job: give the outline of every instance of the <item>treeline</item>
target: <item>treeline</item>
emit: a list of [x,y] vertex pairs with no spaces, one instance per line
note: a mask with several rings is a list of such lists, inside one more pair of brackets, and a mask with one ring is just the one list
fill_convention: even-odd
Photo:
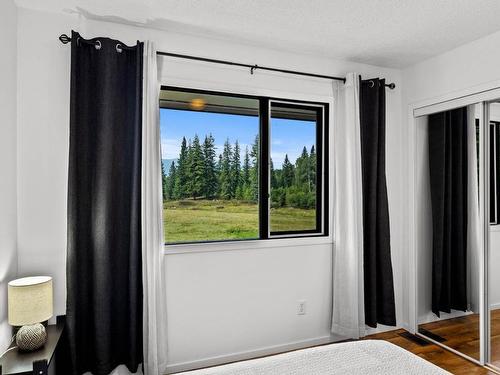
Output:
[[[257,202],[258,198],[258,173],[259,157],[258,148],[259,140],[257,135],[250,148],[246,147],[242,161],[240,146],[237,139],[233,145],[226,139],[222,154],[217,155],[215,147],[215,140],[211,134],[206,136],[202,143],[197,134],[189,142],[183,137],[177,163],[172,162],[167,176],[162,165],[163,181],[163,200],[176,200],[189,198],[219,199],[225,200],[236,199]],[[274,170],[271,159],[271,202],[273,207],[289,206],[303,208],[315,208],[316,193],[316,155],[314,145],[309,152],[304,146],[301,156],[292,164],[286,155],[281,169]]]
[[281,169],[274,170],[272,160],[270,165],[271,173],[271,207],[278,207],[289,206],[297,208],[305,208],[307,209],[316,207],[316,180],[317,160],[314,146],[311,147],[310,154],[304,145],[302,153],[296,160],[294,164],[291,163],[287,155],[286,155]]

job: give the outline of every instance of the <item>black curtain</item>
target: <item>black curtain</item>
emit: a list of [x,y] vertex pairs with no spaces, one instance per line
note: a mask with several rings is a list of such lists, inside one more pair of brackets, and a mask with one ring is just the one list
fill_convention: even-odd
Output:
[[465,107],[430,115],[428,116],[429,144],[429,162],[433,236],[432,291],[432,310],[438,317],[442,311],[449,313],[452,309],[466,311],[467,305],[467,191],[468,165],[467,140],[467,108]]
[[95,375],[108,374],[118,365],[125,364],[131,372],[136,372],[143,358],[142,331],[141,197],[142,74],[143,44],[138,42],[136,46],[127,47],[119,41],[103,38],[85,40],[77,33],[73,31],[71,45],[71,85],[68,207],[67,280],[67,310],[66,341],[69,351],[64,374],[81,374],[89,370]]
[[361,134],[363,200],[364,259],[364,285],[365,323],[371,327],[376,327],[378,323],[392,326],[396,325],[392,262],[391,261],[389,215],[386,180],[385,159],[385,79],[380,79],[361,80],[360,95],[360,112]]

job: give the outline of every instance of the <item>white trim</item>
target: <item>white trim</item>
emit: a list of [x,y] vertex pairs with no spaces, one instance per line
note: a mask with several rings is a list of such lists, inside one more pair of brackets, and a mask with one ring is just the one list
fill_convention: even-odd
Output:
[[450,313],[441,313],[441,317],[437,317],[434,313],[430,312],[424,316],[420,316],[418,320],[418,324],[420,325],[447,320],[474,314],[476,313],[472,311],[453,311]]
[[494,303],[490,304],[490,310],[493,310],[500,309],[500,302],[496,302],[498,303]]
[[289,351],[307,348],[314,346],[328,344],[343,340],[340,336],[330,335],[311,339],[270,346],[258,349],[239,352],[218,356],[209,357],[199,360],[175,363],[167,366],[167,370],[169,374],[179,372],[186,371],[225,364],[238,361],[247,360],[264,356],[273,355]]
[[409,279],[408,283],[409,289],[409,324],[410,332],[414,334],[418,333],[418,297],[416,289],[417,287],[417,267],[418,263],[417,254],[416,221],[416,169],[415,165],[416,157],[416,122],[414,114],[415,105],[410,105],[408,113],[408,138],[409,142],[408,147],[409,151],[408,164],[409,197],[408,244],[409,255],[408,270]]
[[319,236],[315,237],[287,238],[277,238],[265,240],[258,239],[254,240],[229,241],[223,242],[194,243],[169,245],[164,246],[164,255],[168,255],[192,253],[199,253],[219,251],[251,250],[268,249],[283,247],[298,246],[309,247],[323,245],[331,245],[333,248],[333,241],[331,236]]
[[480,252],[479,263],[480,268],[479,272],[480,280],[479,286],[480,294],[479,302],[480,314],[480,334],[479,338],[480,344],[480,361],[483,365],[487,363],[491,357],[490,350],[490,312],[487,307],[488,301],[488,267],[487,267],[489,256],[489,193],[489,180],[490,174],[485,172],[489,170],[490,137],[489,118],[489,105],[482,102],[481,107],[482,118],[479,122],[480,130],[480,154],[483,157],[479,159],[480,171],[480,177],[479,188],[480,204],[479,211],[482,224],[482,251]]
[[477,103],[481,102],[488,101],[500,98],[500,88],[494,88],[450,100],[440,102],[415,109],[414,114],[415,118],[416,117],[424,116],[429,114],[436,113]]
[[[478,95],[482,93],[486,93],[495,90],[500,89],[500,80],[496,80],[494,81],[488,82],[452,92],[447,93],[436,97],[415,101],[408,104],[409,109],[411,109],[411,118],[413,118],[413,110],[419,109],[446,102],[450,102],[460,98],[469,97],[473,95]],[[490,99],[484,99],[480,98],[475,101],[478,102]]]

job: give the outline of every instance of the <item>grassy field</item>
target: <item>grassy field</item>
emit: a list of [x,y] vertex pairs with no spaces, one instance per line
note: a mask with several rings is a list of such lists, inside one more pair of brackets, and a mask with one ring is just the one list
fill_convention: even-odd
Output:
[[[163,209],[165,242],[185,242],[228,239],[249,239],[258,237],[258,206],[252,203],[237,201],[181,200],[183,201],[165,201]],[[274,231],[315,229],[315,210],[309,210],[290,208],[271,209],[271,230]]]

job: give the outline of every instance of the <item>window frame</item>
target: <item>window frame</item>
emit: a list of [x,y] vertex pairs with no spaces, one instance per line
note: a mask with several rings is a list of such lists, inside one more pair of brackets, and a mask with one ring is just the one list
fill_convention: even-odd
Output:
[[[330,104],[326,102],[300,100],[270,96],[241,94],[229,92],[198,89],[166,85],[161,85],[160,90],[174,91],[241,98],[255,99],[259,101],[259,108],[258,112],[259,120],[259,196],[258,200],[259,230],[259,237],[244,239],[229,239],[174,242],[164,242],[164,247],[169,248],[173,246],[194,245],[225,243],[259,242],[267,240],[329,237],[329,202],[328,198],[329,186],[329,112]],[[316,187],[316,229],[311,230],[271,232],[270,222],[271,208],[270,164],[271,118],[271,109],[272,103],[277,103],[281,106],[316,108],[318,119],[316,123],[316,145],[317,165],[316,176],[317,180]],[[161,105],[162,100],[159,100],[159,108],[169,108]]]
[[500,145],[498,144],[499,136],[500,122],[490,120],[489,127],[490,125],[490,210],[494,210],[490,214],[490,226],[496,226],[500,225],[500,217],[499,190],[498,182],[500,171],[500,165],[498,164],[500,156],[498,153],[500,148]]
[[[280,107],[302,109],[310,109],[314,108],[316,113],[316,142],[315,146],[317,158],[316,183],[316,229],[309,230],[271,231],[271,210],[269,201],[268,214],[269,221],[268,228],[268,234],[270,238],[280,238],[322,234],[322,230],[328,225],[327,217],[322,213],[328,211],[326,206],[327,202],[323,194],[328,189],[324,184],[325,175],[323,177],[323,172],[328,169],[327,159],[323,152],[325,147],[324,143],[324,139],[329,139],[325,133],[326,128],[325,123],[328,113],[324,105],[313,104],[300,101],[290,100],[283,101],[271,98],[269,101],[270,105],[269,112],[269,119],[271,119],[272,105],[276,102]],[[268,139],[272,141],[271,126],[269,122],[268,135]],[[271,187],[269,182],[268,192],[270,196],[271,191]],[[267,169],[270,171],[270,162],[268,161]],[[267,155],[271,155],[270,149]]]

